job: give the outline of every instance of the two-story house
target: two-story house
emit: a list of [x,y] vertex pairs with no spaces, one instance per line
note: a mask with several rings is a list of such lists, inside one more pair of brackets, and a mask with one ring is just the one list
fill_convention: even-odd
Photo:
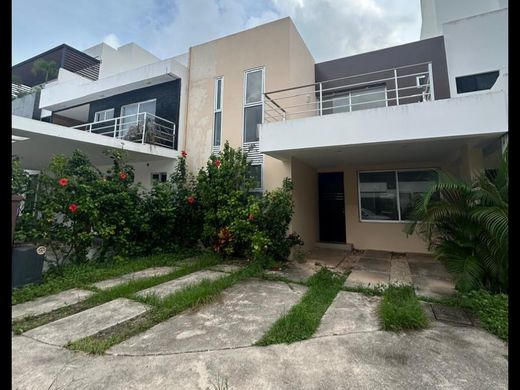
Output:
[[[81,52],[69,48],[57,61],[61,66],[57,80],[46,84],[39,97],[26,105],[48,114],[34,119],[18,117],[13,109],[13,134],[23,139],[13,139],[13,152],[22,156],[28,169],[39,169],[52,153],[70,151],[78,146],[94,157],[105,146],[122,147],[129,151],[137,172],[136,179],[147,185],[172,171],[179,150],[187,150],[189,167],[195,172],[229,140],[231,147],[241,147],[247,152],[257,183],[257,191],[268,191],[280,186],[284,177],[293,179],[295,212],[291,228],[302,236],[308,250],[316,246],[387,250],[401,252],[427,252],[426,244],[416,236],[407,237],[403,231],[415,198],[437,180],[439,169],[466,179],[479,169],[495,169],[507,142],[508,122],[507,0],[457,1],[421,0],[422,28],[420,41],[323,62],[317,64],[291,19],[285,18],[190,48],[185,55],[161,61],[131,43],[116,50],[102,44]],[[89,56],[92,68],[99,67],[99,75],[88,78],[65,60],[70,53]],[[146,122],[144,116],[161,125],[155,138],[146,138],[146,125],[132,127]],[[15,66],[24,81],[23,65],[34,58]],[[42,81],[34,80],[24,84],[30,87]]]

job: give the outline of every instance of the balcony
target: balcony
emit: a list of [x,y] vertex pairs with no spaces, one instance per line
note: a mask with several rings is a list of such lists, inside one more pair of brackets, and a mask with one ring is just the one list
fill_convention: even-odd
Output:
[[[454,139],[498,137],[508,131],[507,121],[506,94],[501,90],[478,94],[435,100],[434,79],[430,62],[393,69],[325,81],[298,87],[265,93],[265,121],[260,126],[260,152],[281,160],[288,160],[293,157],[302,160],[314,158],[315,162],[328,158],[327,163],[334,164],[334,157],[342,155],[347,160],[358,153],[360,159],[377,150],[380,156],[387,155],[405,161],[408,156],[399,151],[416,141],[427,146],[430,142],[438,143],[440,148],[447,148]],[[409,152],[418,153],[420,158],[428,154],[430,147],[419,148],[416,142]]]
[[176,127],[174,123],[149,113],[145,112],[95,122],[73,126],[72,128],[117,139],[143,144],[147,144],[174,149]]
[[265,99],[264,122],[269,123],[315,116],[356,111],[380,107],[387,107],[435,100],[431,62],[426,62],[373,72],[328,80],[302,86],[264,93]]

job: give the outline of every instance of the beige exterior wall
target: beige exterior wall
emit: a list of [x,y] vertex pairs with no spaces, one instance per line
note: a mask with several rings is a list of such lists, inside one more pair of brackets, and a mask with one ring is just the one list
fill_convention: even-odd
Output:
[[346,238],[347,243],[352,243],[355,249],[368,249],[383,250],[399,252],[405,252],[428,253],[427,244],[421,239],[415,235],[407,237],[403,230],[406,223],[398,222],[360,222],[358,183],[358,172],[362,171],[379,170],[407,169],[412,168],[435,168],[452,171],[451,169],[443,163],[437,162],[423,162],[421,163],[407,163],[349,166],[340,166],[333,168],[317,170],[320,172],[344,172],[345,208]]
[[291,231],[295,231],[300,235],[304,242],[304,246],[306,250],[311,250],[318,240],[318,230],[319,226],[318,211],[318,178],[316,169],[309,166],[298,160],[293,158],[291,162],[292,178],[294,186],[293,193],[294,208],[295,212],[291,225]]
[[[264,67],[265,92],[314,82],[314,61],[290,18],[284,18],[261,26],[190,48],[190,71],[186,134],[186,150],[188,154],[188,166],[195,172],[204,166],[211,152],[213,134],[215,78],[223,75],[222,136],[222,146],[227,139],[233,148],[242,147],[243,133],[244,71]],[[280,186],[284,177],[291,177],[290,164],[282,162],[264,155],[263,178],[264,190],[271,190]]]

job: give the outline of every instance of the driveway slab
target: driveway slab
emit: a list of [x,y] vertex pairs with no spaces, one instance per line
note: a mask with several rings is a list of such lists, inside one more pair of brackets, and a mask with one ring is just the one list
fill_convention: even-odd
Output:
[[93,335],[101,331],[133,318],[147,311],[148,306],[125,298],[119,298],[109,302],[41,326],[24,333],[24,335],[49,344],[65,346],[69,341],[75,341],[85,337]]
[[412,277],[408,263],[405,259],[391,259],[390,279],[390,283],[395,284],[401,284],[412,285],[413,281],[412,282]]
[[155,295],[161,298],[163,298],[187,286],[199,283],[205,279],[210,280],[214,280],[228,275],[228,273],[204,270],[202,271],[198,271],[193,273],[149,288],[136,293],[137,296],[143,297],[151,295]]
[[377,258],[390,260],[392,255],[392,253],[388,251],[378,250],[366,250],[365,252],[365,256],[368,257],[373,257]]
[[410,390],[423,389],[500,390],[508,388],[508,346],[497,338],[479,329],[470,327],[456,327],[436,322],[431,328],[423,331],[397,333],[380,331],[321,337],[290,344],[157,356],[92,356],[51,346],[20,336],[12,337],[12,389],[97,389],[132,389],[149,390],[177,389],[198,390],[213,389],[218,377],[227,379],[230,389],[251,390],[264,389],[268,390],[359,389],[397,389]]
[[331,304],[322,318],[319,327],[313,337],[346,334],[356,332],[361,332],[374,331],[380,329],[377,313],[377,309],[380,298],[367,296],[359,293],[340,291]]
[[285,283],[255,280],[251,280],[234,286],[223,292],[220,299],[213,304],[203,307],[197,311],[191,311],[174,317],[154,327],[111,348],[107,352],[111,354],[150,355],[242,347],[251,345],[262,337],[263,335],[277,319],[289,311],[292,306],[298,302],[307,288],[300,285],[289,285]]
[[178,267],[154,267],[132,273],[120,276],[120,277],[101,281],[92,285],[102,290],[108,289],[116,286],[122,284],[126,283],[132,280],[141,279],[159,276],[165,275],[170,273],[178,269]]
[[220,264],[210,268],[210,270],[218,271],[220,272],[233,273],[240,270],[240,269],[244,268],[244,266],[229,264]]
[[50,312],[57,309],[77,303],[86,299],[93,294],[93,292],[79,289],[71,289],[52,295],[39,298],[35,300],[12,306],[12,320],[18,320],[30,316],[34,316]]

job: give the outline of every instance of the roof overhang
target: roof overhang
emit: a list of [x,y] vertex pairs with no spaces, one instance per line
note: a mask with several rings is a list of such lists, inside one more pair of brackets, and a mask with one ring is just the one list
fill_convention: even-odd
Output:
[[33,170],[41,170],[47,167],[53,155],[71,155],[74,150],[78,149],[86,153],[92,163],[97,166],[107,165],[111,164],[111,160],[103,153],[108,149],[122,149],[128,152],[129,162],[143,162],[178,158],[178,151],[154,145],[136,143],[87,132],[54,124],[12,115],[12,154],[21,157],[23,168]]

